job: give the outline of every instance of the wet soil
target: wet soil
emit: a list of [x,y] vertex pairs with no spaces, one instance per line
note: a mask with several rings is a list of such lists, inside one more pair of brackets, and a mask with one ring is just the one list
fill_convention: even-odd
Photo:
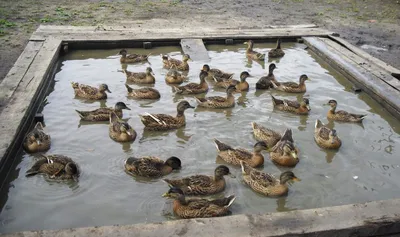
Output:
[[0,81],[4,78],[24,48],[30,36],[40,24],[70,25],[81,26],[124,25],[139,24],[143,27],[150,28],[155,27],[186,26],[197,27],[204,26],[254,28],[269,25],[288,25],[313,23],[317,25],[339,33],[341,37],[362,48],[369,53],[395,67],[400,68],[400,10],[400,1],[396,0],[277,0],[220,0],[216,1],[198,0],[136,0],[102,1],[92,0],[88,1],[70,0],[63,1],[49,0],[21,0],[17,1],[0,1]]

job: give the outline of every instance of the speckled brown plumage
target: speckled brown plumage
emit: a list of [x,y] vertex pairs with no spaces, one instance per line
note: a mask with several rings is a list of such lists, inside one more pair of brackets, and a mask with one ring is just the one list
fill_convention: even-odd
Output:
[[123,49],[119,52],[119,55],[122,55],[120,59],[120,62],[123,63],[134,63],[143,62],[147,61],[150,54],[146,55],[134,54],[127,54],[127,50]]
[[127,89],[128,93],[128,97],[136,99],[159,99],[161,96],[158,90],[148,87],[138,88],[140,89],[134,89],[129,86],[130,85],[125,84],[125,86]]
[[133,142],[136,138],[137,134],[135,130],[126,122],[122,121],[114,112],[112,112],[109,119],[110,119],[109,128],[109,135],[112,140],[119,142]]
[[113,112],[117,114],[117,116],[122,118],[123,114],[122,110],[124,109],[129,110],[131,109],[127,107],[125,103],[121,102],[117,102],[114,108],[100,108],[95,110],[89,111],[80,111],[76,110],[82,121],[108,121],[110,118],[110,114]]
[[268,52],[268,57],[271,58],[277,58],[282,57],[286,54],[285,53],[281,48],[281,39],[279,38],[278,37],[276,47],[272,49]]
[[246,55],[248,57],[254,60],[265,60],[265,54],[262,54],[253,50],[254,42],[251,40],[248,41],[243,43],[246,44],[247,44]]
[[336,100],[330,100],[328,103],[331,107],[327,114],[327,118],[332,120],[344,122],[351,122],[360,123],[364,119],[366,115],[355,114],[347,112],[342,110],[336,111],[337,104]]
[[74,90],[75,96],[77,97],[94,100],[98,100],[107,99],[107,95],[106,92],[111,93],[111,92],[106,84],[102,84],[97,88],[88,85],[76,83],[77,82],[71,82],[72,87]]
[[306,86],[305,81],[310,79],[306,76],[308,75],[301,75],[299,79],[299,83],[293,82],[281,82],[278,84],[277,84],[273,81],[270,82],[273,84],[274,89],[281,91],[293,93],[302,93],[306,92]]
[[33,130],[28,133],[25,137],[23,143],[24,150],[29,153],[43,152],[49,150],[51,145],[51,137],[48,135],[43,131],[43,126],[41,122],[37,122]]
[[296,101],[286,100],[282,100],[278,99],[273,96],[271,96],[274,108],[278,109],[278,110],[290,112],[295,113],[301,115],[305,115],[309,114],[310,109],[311,110],[309,105],[309,101],[307,98],[303,98],[301,102],[300,103]]
[[26,171],[26,176],[32,176],[38,174],[45,174],[49,179],[60,180],[71,180],[71,179],[75,180],[79,177],[80,171],[76,163],[70,158],[66,156],[62,155],[50,155],[46,156],[43,156],[37,160],[30,170]]
[[150,177],[155,178],[164,176],[170,174],[173,170],[177,170],[181,168],[181,162],[179,158],[175,157],[171,157],[164,161],[157,157],[151,156],[147,156],[139,158],[132,157],[128,158],[125,162],[125,171],[129,174],[136,176],[146,177]]
[[317,119],[315,125],[314,138],[316,142],[320,147],[328,149],[339,149],[342,143],[339,137],[338,137],[335,129],[331,129],[324,125],[321,121]]
[[189,60],[190,60],[190,56],[188,54],[184,54],[182,57],[182,61],[163,55],[162,54],[163,67],[169,69],[175,69],[181,71],[188,71],[189,69],[188,59]]
[[181,94],[185,95],[192,94],[198,94],[205,93],[208,91],[209,87],[205,79],[207,76],[208,75],[207,72],[203,71],[201,71],[199,75],[200,79],[200,83],[189,83],[185,85],[181,86],[173,86],[174,90],[176,94]]

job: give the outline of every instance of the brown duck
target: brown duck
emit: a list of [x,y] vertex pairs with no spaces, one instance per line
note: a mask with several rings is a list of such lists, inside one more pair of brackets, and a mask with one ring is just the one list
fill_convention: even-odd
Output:
[[285,53],[281,48],[281,39],[279,38],[278,37],[276,46],[273,50],[272,48],[268,53],[268,57],[271,58],[277,58],[282,57],[286,54]]
[[189,104],[190,103],[186,101],[182,101],[178,103],[177,108],[177,116],[175,117],[170,115],[164,114],[151,114],[147,113],[146,115],[139,115],[141,120],[147,130],[163,130],[176,129],[185,126],[186,122],[185,118],[184,111],[189,108],[195,108]]
[[26,152],[30,153],[43,152],[49,150],[51,145],[51,137],[44,132],[43,130],[43,126],[41,122],[37,122],[33,130],[28,133],[24,139],[23,146]]
[[199,94],[204,93],[208,91],[209,87],[205,79],[208,75],[208,73],[204,71],[201,71],[199,75],[200,79],[200,83],[190,83],[183,86],[173,86],[173,88],[176,94],[181,94],[185,95],[194,94]]
[[139,158],[132,157],[128,158],[125,162],[125,171],[129,174],[136,176],[146,177],[150,177],[155,178],[164,176],[170,174],[174,170],[179,170],[181,167],[181,160],[178,158],[173,156],[164,161],[157,157],[151,156],[148,156]]
[[168,179],[163,179],[170,187],[174,187],[179,188],[183,191],[185,195],[208,195],[215,194],[221,192],[225,189],[226,183],[224,177],[226,175],[231,175],[229,168],[223,165],[221,165],[215,168],[214,176],[200,175],[196,175],[174,180]]
[[335,100],[330,100],[328,103],[331,107],[327,114],[327,118],[332,120],[344,122],[354,122],[359,123],[367,116],[365,115],[355,114],[347,112],[342,110],[336,111],[337,103],[337,101]]
[[122,49],[119,53],[119,55],[122,55],[120,59],[120,62],[123,63],[135,63],[147,61],[150,54],[146,55],[134,54],[127,54],[127,50],[126,49]]
[[106,92],[111,93],[111,92],[108,88],[107,84],[102,84],[97,88],[88,85],[80,84],[75,82],[71,82],[72,87],[74,90],[75,96],[78,97],[93,100],[98,100],[107,99],[107,95]]
[[299,79],[299,83],[293,82],[282,82],[277,84],[273,81],[271,81],[272,85],[273,85],[274,89],[281,91],[293,93],[302,93],[306,92],[306,87],[305,82],[306,80],[310,80],[307,75],[303,74],[304,75],[301,75]]
[[295,113],[301,115],[307,115],[311,109],[309,105],[309,101],[307,98],[303,98],[301,102],[300,103],[296,101],[286,100],[282,100],[278,99],[271,95],[274,108],[278,109],[278,110],[290,112]]
[[272,82],[273,82],[277,85],[281,84],[276,80],[276,79],[273,73],[274,70],[277,69],[276,65],[273,63],[272,62],[269,66],[269,72],[267,76],[264,76],[260,78],[256,84],[256,89],[268,89],[273,88],[273,86]]
[[131,109],[127,107],[125,103],[121,102],[117,102],[114,108],[99,108],[95,110],[89,111],[80,111],[76,110],[82,121],[109,121],[110,117],[110,114],[113,112],[117,114],[118,116],[122,118],[123,114],[122,110],[124,109],[129,110]]

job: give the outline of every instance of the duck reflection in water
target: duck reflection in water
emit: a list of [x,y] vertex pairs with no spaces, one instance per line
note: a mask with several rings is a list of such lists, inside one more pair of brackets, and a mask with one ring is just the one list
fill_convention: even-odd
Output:
[[189,134],[185,133],[185,127],[181,127],[181,128],[173,130],[159,131],[153,131],[145,129],[143,129],[142,137],[139,139],[139,143],[143,143],[146,142],[150,140],[162,140],[162,137],[166,137],[173,133],[175,133],[176,137],[180,139],[180,141],[183,141],[188,142],[193,135],[194,134]]

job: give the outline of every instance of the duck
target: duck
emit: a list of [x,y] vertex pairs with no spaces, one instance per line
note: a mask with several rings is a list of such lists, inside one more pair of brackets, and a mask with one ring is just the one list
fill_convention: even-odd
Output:
[[162,55],[163,64],[164,68],[171,69],[175,69],[181,71],[187,71],[189,70],[189,66],[188,61],[191,60],[190,55],[186,54],[185,53],[182,57],[182,61],[180,60],[175,59],[165,55]]
[[173,210],[174,214],[181,218],[187,219],[192,218],[204,218],[224,216],[230,214],[231,212],[229,209],[231,205],[232,205],[236,198],[234,195],[229,196],[224,198],[212,199],[194,198],[186,199],[184,192],[179,188],[171,187],[168,192],[162,195],[163,197],[174,198],[173,205]]
[[134,54],[127,54],[127,50],[126,49],[122,49],[119,53],[119,55],[122,55],[120,59],[120,62],[123,63],[135,63],[147,61],[150,54],[146,55]]
[[115,112],[111,112],[111,114],[109,120],[110,121],[109,128],[109,135],[112,140],[119,142],[133,142],[136,138],[137,134],[135,130],[126,122],[122,121]]
[[246,56],[254,60],[261,60],[261,61],[265,60],[265,54],[262,54],[253,50],[254,42],[251,40],[248,41],[243,43],[247,45],[246,54]]
[[226,183],[224,176],[227,175],[231,175],[230,171],[228,167],[224,165],[221,165],[215,168],[214,176],[201,175],[197,175],[186,177],[179,179],[163,179],[170,187],[174,187],[182,189],[185,195],[208,195],[215,194],[221,192],[225,189]]
[[122,117],[123,115],[123,111],[124,109],[128,110],[132,110],[128,107],[127,107],[125,103],[121,102],[117,102],[114,107],[115,108],[99,108],[95,110],[89,111],[83,111],[75,110],[78,114],[82,121],[107,121],[110,119],[110,115],[113,111],[115,113],[119,116],[117,117]]
[[87,85],[74,82],[71,82],[72,87],[74,90],[75,96],[78,97],[93,100],[100,100],[107,99],[107,95],[106,92],[111,93],[109,89],[107,84],[102,84],[97,88]]
[[279,179],[276,178],[271,174],[257,170],[257,169],[253,168],[248,164],[242,161],[241,160],[241,165],[243,180],[245,184],[247,184],[250,188],[256,192],[269,197],[278,197],[283,196],[287,194],[289,190],[288,185],[290,182],[297,181],[301,181],[295,175],[292,171],[286,171],[281,174]]
[[294,145],[294,143],[291,134],[292,134],[291,129],[287,129],[286,128],[285,133],[275,146],[271,149],[270,154],[270,159],[275,163],[282,166],[293,167],[299,162],[298,155],[299,151],[298,150]]
[[207,79],[212,80],[214,80],[214,77],[222,80],[226,79],[230,79],[233,77],[234,73],[228,73],[216,68],[212,68],[212,70],[208,64],[204,64],[202,68],[202,70],[207,72],[208,74],[208,75]]
[[250,75],[247,71],[243,71],[240,75],[240,81],[233,79],[224,79],[222,80],[215,78],[217,81],[215,85],[213,86],[216,88],[225,88],[225,89],[231,85],[234,85],[237,89],[238,92],[243,91],[248,91],[249,89],[249,85],[246,79],[251,76]]
[[212,108],[219,109],[230,108],[235,106],[235,98],[233,94],[236,90],[236,86],[230,85],[226,90],[227,97],[216,96],[206,97],[205,98],[195,97],[199,107]]
[[125,69],[123,70],[126,76],[126,81],[131,83],[146,84],[153,84],[155,83],[155,79],[153,71],[151,67],[147,67],[145,72],[131,72]]
[[271,58],[279,58],[284,56],[285,54],[285,53],[281,48],[281,40],[279,37],[277,40],[276,46],[275,48],[270,50],[268,53],[268,57]]
[[278,99],[273,96],[271,96],[272,98],[274,108],[278,109],[278,110],[290,112],[301,115],[307,115],[311,109],[309,105],[309,99],[307,98],[303,98],[301,102],[288,100],[282,100]]
[[79,166],[70,158],[66,156],[62,155],[55,154],[53,155],[42,155],[26,173],[26,177],[33,176],[37,174],[43,174],[47,176],[47,178],[54,180],[73,180],[77,181],[80,174]]
[[146,129],[151,130],[160,130],[158,131],[165,130],[176,129],[185,126],[186,123],[185,118],[184,111],[189,108],[195,108],[189,104],[190,103],[185,100],[180,102],[179,102],[177,106],[177,113],[176,117],[170,115],[164,114],[150,114],[148,113],[144,115],[139,115],[140,118]]
[[164,176],[170,174],[172,171],[181,169],[181,161],[178,157],[173,156],[164,161],[157,157],[151,156],[148,156],[139,158],[134,157],[130,157],[126,159],[124,167],[126,172],[131,175],[136,176],[147,177],[152,178],[156,178]]
[[51,137],[44,132],[43,129],[43,125],[41,122],[37,122],[32,130],[25,137],[23,143],[23,147],[26,152],[29,153],[44,152],[50,149],[51,143]]
[[279,133],[271,129],[265,127],[255,122],[253,122],[251,123],[252,127],[254,136],[257,141],[262,141],[266,143],[269,148],[271,148],[276,145],[277,142],[283,137]]
[[351,113],[342,110],[336,111],[337,105],[337,101],[335,100],[329,100],[328,104],[329,104],[331,108],[330,109],[327,114],[327,118],[335,121],[346,122],[348,122],[361,123],[366,116],[367,115],[355,114]]
[[173,86],[173,90],[174,90],[176,94],[184,94],[182,95],[197,94],[205,93],[208,91],[209,87],[205,79],[208,75],[208,73],[204,71],[201,71],[199,75],[200,79],[200,83],[189,83],[183,86]]
[[266,90],[267,89],[273,88],[272,80],[276,85],[280,85],[280,84],[276,79],[274,74],[273,73],[274,70],[277,69],[276,65],[273,63],[272,62],[269,66],[269,72],[267,76],[264,76],[260,78],[256,84],[256,89]]
[[141,88],[139,89],[135,89],[131,88],[128,84],[125,84],[125,86],[128,92],[128,97],[130,97],[136,99],[158,99],[161,97],[160,92],[156,89],[148,87]]
[[183,81],[187,79],[186,76],[182,75],[181,73],[174,69],[170,69],[165,78],[165,82],[168,84],[179,84],[183,83]]
[[307,75],[304,74],[300,76],[299,80],[299,84],[294,82],[281,82],[278,84],[273,81],[271,81],[273,88],[279,91],[294,93],[302,93],[306,92],[306,87],[305,82],[306,80],[310,80]]
[[264,156],[260,153],[264,150],[267,150],[268,148],[266,143],[262,141],[255,144],[252,152],[242,148],[234,148],[214,138],[214,142],[218,151],[218,157],[219,157],[226,162],[236,166],[240,166],[240,162],[242,161],[246,163],[252,167],[261,167],[264,163]]
[[326,126],[318,119],[317,119],[315,123],[314,138],[317,144],[318,145],[323,148],[330,149],[339,149],[342,143],[340,139],[337,134],[336,130],[335,129],[331,129]]

